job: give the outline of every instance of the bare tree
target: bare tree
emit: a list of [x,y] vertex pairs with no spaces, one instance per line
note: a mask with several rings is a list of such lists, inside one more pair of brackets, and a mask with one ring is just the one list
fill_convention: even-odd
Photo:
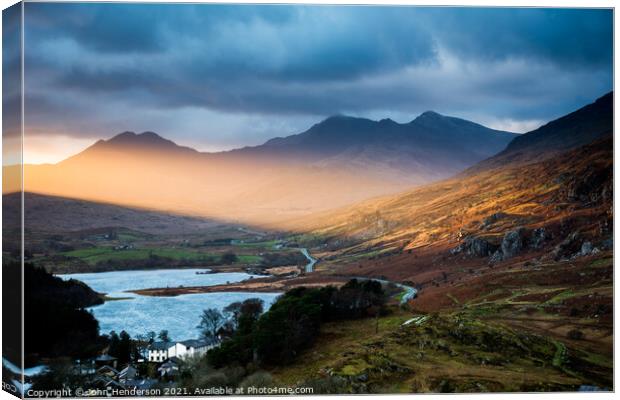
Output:
[[209,339],[213,340],[217,338],[217,332],[221,325],[224,323],[225,319],[221,312],[217,309],[213,308],[203,310],[200,323],[197,327],[201,332],[202,337],[205,339]]
[[169,335],[168,330],[161,330],[159,334],[158,335],[158,339],[163,342],[170,342],[171,340]]

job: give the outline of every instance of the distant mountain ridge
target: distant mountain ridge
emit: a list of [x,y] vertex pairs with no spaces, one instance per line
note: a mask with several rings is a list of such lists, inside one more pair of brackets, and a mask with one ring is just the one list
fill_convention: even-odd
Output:
[[262,145],[215,153],[205,153],[181,146],[152,132],[137,133],[125,132],[106,140],[100,140],[85,150],[54,165],[27,166],[25,189],[30,192],[135,207],[142,207],[202,216],[220,220],[246,222],[271,222],[339,207],[377,196],[397,193],[411,187],[448,177],[503,149],[516,135],[511,133],[494,130],[472,122],[431,112],[425,112],[410,122],[401,124],[386,118],[380,121],[344,116],[334,116],[326,119],[299,134],[270,140]]
[[[442,115],[432,111],[427,111],[408,123],[398,123],[390,119],[375,121],[369,119],[339,115],[329,117],[302,133],[285,137],[274,138],[259,146],[245,148],[231,151],[232,153],[271,156],[295,157],[310,163],[332,158],[340,154],[346,154],[348,158],[354,157],[354,153],[374,152],[376,156],[375,161],[397,161],[402,163],[402,168],[406,173],[411,168],[424,167],[429,170],[436,168],[440,170],[442,175],[456,172],[501,150],[518,135],[513,133],[491,129],[470,121]],[[340,162],[342,168],[347,162]]]

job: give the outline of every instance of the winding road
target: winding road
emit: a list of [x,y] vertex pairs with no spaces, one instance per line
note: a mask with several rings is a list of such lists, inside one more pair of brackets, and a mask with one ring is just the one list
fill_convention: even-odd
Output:
[[[370,278],[366,277],[350,277],[360,280],[373,280],[379,282],[383,284],[392,284],[404,291],[404,293],[401,298],[400,304],[404,304],[413,299],[417,296],[417,290],[413,287],[396,282],[387,280]],[[301,253],[308,259],[309,263],[305,267],[305,272],[310,273],[314,271],[314,266],[318,261],[309,254],[307,248],[300,248]]]
[[314,271],[314,266],[317,262],[318,260],[312,257],[309,253],[307,249],[308,248],[300,248],[301,253],[307,258],[309,262],[308,263],[305,267],[305,273],[309,273]]

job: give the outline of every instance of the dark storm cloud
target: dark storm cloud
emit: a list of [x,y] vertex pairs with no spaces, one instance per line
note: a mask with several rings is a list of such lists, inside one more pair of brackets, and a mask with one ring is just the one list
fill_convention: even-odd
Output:
[[437,9],[429,10],[433,17],[437,37],[452,51],[462,57],[475,59],[504,60],[513,57],[541,60],[564,65],[585,67],[596,66],[610,66],[612,61],[613,19],[611,10],[589,9],[555,9],[533,8],[512,9],[504,8],[461,8],[447,12]]
[[[170,120],[188,118],[184,110],[202,109],[211,112],[265,115],[265,119],[309,117],[317,118],[340,112],[362,115],[382,112],[406,114],[431,109],[459,115],[527,120],[544,120],[561,115],[612,89],[612,11],[606,10],[514,9],[378,7],[245,6],[110,4],[54,4],[26,3],[26,50],[27,95],[37,99],[36,107],[30,108],[32,122],[63,125],[71,136],[81,134],[69,128],[110,120],[119,121],[118,107],[131,107],[132,112],[119,123],[144,123],[140,116],[157,111],[166,112]],[[207,132],[214,135],[227,129],[225,123]],[[198,113],[193,113],[197,125],[204,125]],[[59,112],[65,106],[72,110]]]

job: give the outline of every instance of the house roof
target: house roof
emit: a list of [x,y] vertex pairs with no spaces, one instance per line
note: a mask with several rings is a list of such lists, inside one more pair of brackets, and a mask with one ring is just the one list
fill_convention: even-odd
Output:
[[137,371],[133,366],[129,365],[123,369],[119,372],[119,377],[124,377],[128,374],[135,374]]
[[173,362],[168,361],[164,363],[158,368],[158,370],[171,369],[177,369],[179,368],[178,364]]
[[136,371],[136,367],[135,369],[132,365],[127,365],[127,366],[120,371],[121,372],[131,371],[130,370]]
[[208,343],[205,341],[203,340],[192,339],[183,341],[179,342],[181,343],[187,347],[198,348],[207,346]]
[[103,366],[96,371],[99,373],[100,373],[104,372],[109,371],[115,374],[115,375],[119,373],[116,369],[110,366],[106,365]]
[[160,341],[158,342],[154,342],[150,345],[148,346],[149,350],[166,350],[171,347],[174,346],[175,342],[164,342]]
[[99,361],[112,361],[118,359],[107,354],[104,354],[99,356],[94,360]]

